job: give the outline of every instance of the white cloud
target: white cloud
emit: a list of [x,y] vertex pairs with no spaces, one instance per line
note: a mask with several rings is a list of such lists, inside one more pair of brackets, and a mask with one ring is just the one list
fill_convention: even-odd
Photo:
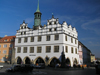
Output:
[[26,21],[25,22],[29,24],[30,23],[34,22],[34,18],[28,18],[24,20]]
[[100,42],[95,42],[89,41],[89,46],[93,46],[94,47],[98,46],[99,47],[100,46]]
[[100,35],[100,19],[96,19],[94,20],[89,20],[89,21],[82,24],[81,27],[86,30],[91,30],[95,32],[96,34]]

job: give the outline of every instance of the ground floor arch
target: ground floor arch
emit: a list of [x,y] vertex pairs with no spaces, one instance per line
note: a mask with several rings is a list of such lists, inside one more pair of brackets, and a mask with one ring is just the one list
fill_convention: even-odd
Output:
[[23,63],[26,64],[31,64],[31,59],[29,57],[25,57],[23,60]]
[[69,58],[65,59],[66,66],[67,65],[71,65],[71,62]]
[[21,64],[22,63],[22,59],[19,55],[17,58],[16,56],[15,62],[14,60],[13,64]]
[[17,64],[21,64],[22,63],[22,59],[19,57],[18,56],[17,63]]
[[39,56],[40,57],[38,57],[34,60],[34,64],[44,63],[45,65],[45,62],[43,58]]
[[73,62],[73,64],[78,64],[76,57]]
[[48,65],[52,67],[56,67],[54,66],[59,63],[60,65],[60,60],[58,58],[54,57],[52,57],[49,61]]

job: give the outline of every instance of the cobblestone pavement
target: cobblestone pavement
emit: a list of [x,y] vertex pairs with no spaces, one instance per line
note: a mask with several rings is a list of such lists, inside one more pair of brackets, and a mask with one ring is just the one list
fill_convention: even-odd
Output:
[[4,66],[1,70],[0,68],[0,75],[97,75],[96,72],[95,68],[94,67],[86,68],[84,70],[80,68],[72,68],[68,69],[64,68],[66,69],[58,68],[55,69],[55,68],[46,67],[45,69],[33,69],[33,71],[31,72],[23,72],[25,73],[21,72],[5,72],[7,67],[8,69],[11,65],[12,64],[8,65],[10,64],[6,65],[8,64],[4,64]]

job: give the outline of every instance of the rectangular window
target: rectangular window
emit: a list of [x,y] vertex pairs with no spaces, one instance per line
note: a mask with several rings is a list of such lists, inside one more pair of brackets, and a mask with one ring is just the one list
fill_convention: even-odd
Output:
[[21,43],[21,38],[19,38],[18,41],[18,43]]
[[23,52],[23,53],[27,53],[27,47],[24,47]]
[[23,32],[21,32],[21,34],[22,36]]
[[59,40],[59,35],[57,35],[59,34],[55,35],[55,40]]
[[66,53],[68,53],[68,47],[67,45],[65,51],[66,49]]
[[71,53],[73,53],[73,47],[71,47]]
[[77,44],[77,40],[75,38],[75,44]]
[[5,50],[3,50],[3,53],[6,54],[8,52]]
[[17,49],[17,53],[21,53],[21,47],[18,47]]
[[37,47],[37,53],[41,53],[41,47]]
[[46,37],[46,41],[50,41],[50,35],[49,35],[47,36]]
[[65,35],[65,39],[67,42],[67,35]]
[[34,53],[34,47],[30,47],[30,53]]
[[0,52],[1,54],[1,49]]
[[71,36],[71,43],[73,43],[73,38]]
[[77,55],[77,49],[76,47],[75,52]]
[[59,52],[59,46],[54,46],[54,52]]
[[25,37],[24,40],[24,42],[27,42],[27,37]]
[[53,29],[49,29],[50,33],[52,30]]
[[34,42],[34,37],[31,37],[31,42]]
[[42,38],[40,37],[42,36],[38,36],[38,41],[41,41]]
[[51,51],[51,46],[46,46],[46,53],[52,52]]
[[4,48],[8,47],[7,46],[7,44],[4,44]]
[[1,44],[0,47],[1,49]]
[[54,28],[54,31],[57,31],[57,28]]
[[8,39],[4,40],[6,43],[7,40]]
[[24,35],[26,35],[26,32],[24,32]]

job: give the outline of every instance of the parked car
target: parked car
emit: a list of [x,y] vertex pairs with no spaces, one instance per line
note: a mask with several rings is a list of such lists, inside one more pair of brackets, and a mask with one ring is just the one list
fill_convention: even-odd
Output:
[[21,67],[21,65],[14,65],[11,67],[6,69],[7,73],[8,72],[20,71]]
[[100,64],[99,64],[97,65],[96,66],[96,74],[100,74]]
[[14,65],[11,67],[6,69],[6,72],[21,72],[26,71],[24,72],[28,71],[32,71],[34,67],[33,65],[29,64],[24,64],[22,65]]

